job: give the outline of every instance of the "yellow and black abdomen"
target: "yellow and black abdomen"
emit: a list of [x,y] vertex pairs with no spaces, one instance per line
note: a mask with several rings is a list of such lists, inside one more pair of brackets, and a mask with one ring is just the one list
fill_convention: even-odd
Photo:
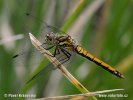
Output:
[[76,52],[80,55],[90,60],[91,61],[92,61],[106,70],[113,74],[117,76],[117,77],[124,78],[124,76],[118,71],[106,63],[99,59],[95,57],[83,48],[78,45],[75,49]]

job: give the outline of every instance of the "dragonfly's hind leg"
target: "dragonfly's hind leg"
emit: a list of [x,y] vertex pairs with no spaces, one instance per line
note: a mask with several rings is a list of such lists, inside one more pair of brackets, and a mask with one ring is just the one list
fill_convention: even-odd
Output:
[[[63,56],[58,59],[60,63],[58,66],[60,66],[62,64],[66,63],[70,59],[71,55],[69,52],[62,48],[59,49],[62,51],[63,54],[65,55]],[[64,57],[63,59],[62,57]],[[65,57],[64,56],[65,56]]]

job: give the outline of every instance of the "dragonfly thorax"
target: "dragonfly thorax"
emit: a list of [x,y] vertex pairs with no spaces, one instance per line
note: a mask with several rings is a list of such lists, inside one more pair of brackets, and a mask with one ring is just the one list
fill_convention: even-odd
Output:
[[74,40],[75,39],[72,39],[70,35],[66,34],[64,35],[60,35],[54,34],[52,31],[50,34],[49,32],[46,36],[46,37],[45,41],[49,44],[55,44],[59,46],[60,47],[61,47],[71,50],[76,50],[74,49],[78,46],[77,45]]
[[72,39],[70,35],[62,35],[58,37],[57,38],[59,42],[59,46],[63,47],[70,50],[74,51],[77,46],[76,41],[75,43],[74,39]]

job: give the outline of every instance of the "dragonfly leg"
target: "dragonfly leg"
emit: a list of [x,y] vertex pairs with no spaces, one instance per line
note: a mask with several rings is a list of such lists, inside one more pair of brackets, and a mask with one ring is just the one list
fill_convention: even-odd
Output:
[[[66,62],[70,59],[71,55],[69,52],[62,48],[61,49],[61,50],[65,57],[64,58],[60,58],[60,60],[58,59],[61,63],[62,64]],[[60,66],[59,64],[58,66]]]
[[48,47],[43,46],[48,43],[44,43],[41,45],[44,49],[49,50],[55,46],[56,45],[52,45]]
[[[48,43],[44,43],[41,45],[45,50],[50,50],[51,49],[56,45],[52,45],[48,47],[46,47],[43,45]],[[55,57],[55,52],[54,50],[54,54],[49,54],[45,52],[44,52],[41,54],[46,54],[52,57]],[[56,50],[56,49],[55,48],[55,50]]]
[[42,47],[47,50],[48,50],[52,49],[55,45],[51,45],[53,46],[50,46],[46,48]]
[[55,56],[60,54],[60,50],[59,49],[57,45],[54,52],[54,58]]
[[[56,68],[55,67],[53,69],[55,69],[60,66],[60,65],[68,61],[70,59],[71,55],[69,52],[62,48],[59,48],[58,47],[55,49],[55,53],[57,54],[55,56],[56,58],[58,59],[59,62],[61,63],[59,65],[58,64]],[[56,57],[57,55],[60,54],[61,51],[64,54],[61,57],[58,57],[58,58]],[[52,63],[54,63],[54,61]],[[58,48],[58,49],[57,48]],[[58,51],[58,52],[57,52]]]
[[[52,57],[54,57],[59,54],[60,54],[60,52],[57,46],[56,47],[53,54],[49,54],[45,52],[42,54],[46,54]],[[55,46],[54,44],[53,46],[46,48],[46,50],[49,50]],[[45,49],[45,48],[44,47],[44,49]]]

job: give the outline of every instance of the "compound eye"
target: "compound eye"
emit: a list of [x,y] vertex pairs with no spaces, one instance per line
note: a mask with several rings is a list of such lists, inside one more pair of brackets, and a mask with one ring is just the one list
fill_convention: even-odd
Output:
[[47,34],[46,35],[46,40],[49,41],[47,40],[52,41],[52,39],[49,33]]
[[50,35],[48,34],[46,34],[47,39]]
[[68,35],[67,39],[68,37],[69,41],[71,38],[72,37]]

